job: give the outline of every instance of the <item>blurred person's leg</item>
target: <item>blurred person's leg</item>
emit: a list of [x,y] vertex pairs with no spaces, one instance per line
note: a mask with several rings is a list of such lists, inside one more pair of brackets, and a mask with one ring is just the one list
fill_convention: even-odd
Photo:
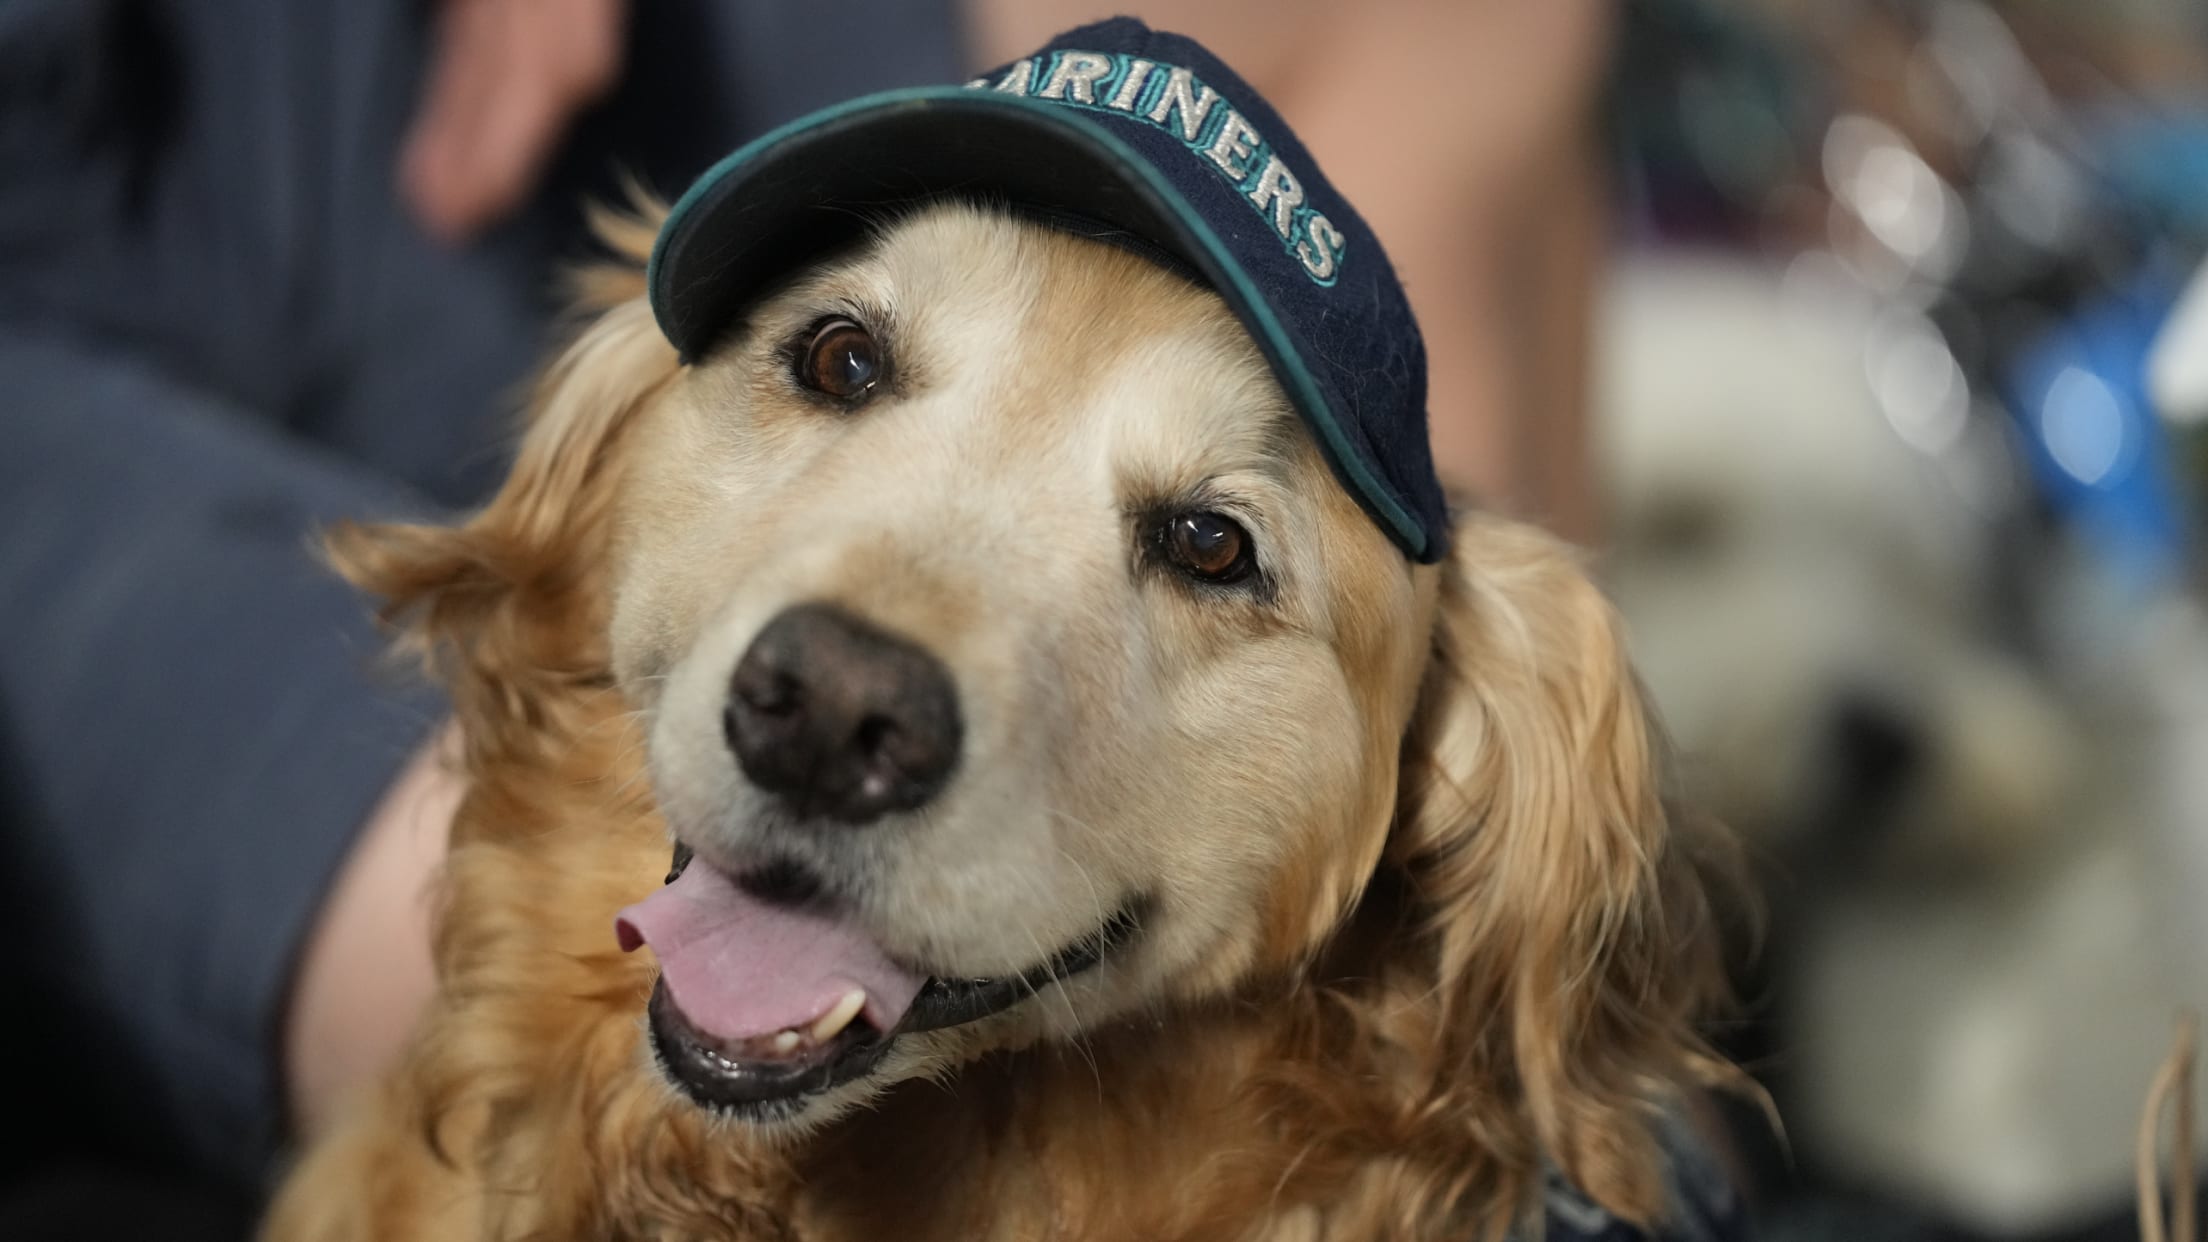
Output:
[[433,696],[402,697],[370,676],[380,648],[363,602],[312,558],[312,526],[335,517],[394,511],[412,486],[453,504],[474,498],[497,473],[508,393],[535,360],[543,327],[540,271],[516,245],[458,254],[430,244],[398,211],[392,166],[417,76],[423,34],[415,6],[252,0],[23,0],[0,17],[0,386],[11,446],[0,476],[0,630],[0,743],[16,794],[3,813],[10,895],[7,982],[34,1006],[69,1087],[52,1101],[93,1148],[190,1159],[251,1182],[281,1135],[286,1032],[295,1112],[310,1116],[397,1047],[428,989],[423,882],[449,815],[452,780],[409,760],[436,719]]
[[1609,0],[1370,0],[1351,9],[1322,0],[1182,0],[1100,5],[1091,0],[969,0],[978,42],[989,63],[1008,59],[1064,27],[1125,10],[1210,44],[1274,101],[1339,186],[1356,198],[1400,272],[1422,325],[1429,357],[1431,421],[1436,463],[1445,481],[1489,503],[1586,541],[1599,525],[1586,437],[1586,372],[1593,285],[1607,230],[1595,115],[1613,22]]
[[[0,462],[0,740],[12,778],[4,807],[0,949],[12,1004],[67,1041],[40,1064],[66,1078],[68,1107],[109,1117],[142,1155],[186,1149],[198,1160],[252,1180],[279,1133],[277,1044],[296,955],[355,836],[436,720],[435,697],[401,695],[373,675],[380,641],[359,598],[318,563],[306,532],[334,517],[397,512],[416,506],[390,485],[308,452],[221,402],[115,352],[61,337],[0,328],[0,393],[4,393],[8,449]],[[364,999],[407,994],[422,974],[424,913],[389,922],[387,951],[346,982]]]
[[0,404],[9,440],[0,475],[0,763],[9,777],[0,823],[6,883],[0,974],[41,1040],[41,1132],[64,1118],[80,1146],[162,1162],[181,1156],[251,1184],[281,1134],[283,1085],[278,1052],[303,940],[342,911],[387,888],[376,957],[344,956],[347,1022],[322,1024],[315,1052],[353,1058],[405,1025],[427,986],[420,876],[399,877],[387,828],[358,837],[437,718],[434,696],[403,697],[370,675],[381,647],[362,602],[313,558],[311,528],[331,518],[424,507],[401,482],[461,500],[495,469],[496,407],[537,351],[535,293],[490,257],[452,258],[407,237],[384,168],[403,120],[419,38],[411,6],[232,1],[20,0],[0,11]]

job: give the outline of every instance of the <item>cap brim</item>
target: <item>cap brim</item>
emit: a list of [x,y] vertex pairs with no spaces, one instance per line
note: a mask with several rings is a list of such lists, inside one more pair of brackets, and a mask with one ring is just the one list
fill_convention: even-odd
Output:
[[1340,476],[1354,482],[1353,494],[1416,557],[1424,557],[1427,534],[1381,482],[1377,470],[1355,449],[1276,313],[1203,218],[1155,168],[1109,131],[1071,107],[980,89],[934,86],[870,96],[803,118],[748,144],[709,169],[673,207],[652,253],[647,276],[652,307],[664,334],[688,362],[709,352],[752,302],[819,256],[861,238],[873,224],[900,209],[947,197],[1043,208],[1117,230],[1184,263],[1218,293],[1252,335]]

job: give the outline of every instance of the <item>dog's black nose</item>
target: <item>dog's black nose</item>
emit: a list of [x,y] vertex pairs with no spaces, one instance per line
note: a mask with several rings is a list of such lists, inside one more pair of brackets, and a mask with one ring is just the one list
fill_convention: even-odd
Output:
[[1841,828],[1857,839],[1874,834],[1880,823],[1891,815],[1928,764],[1928,742],[1921,729],[1898,708],[1865,692],[1844,692],[1832,708],[1828,726],[1834,783],[1831,793],[1835,814],[1847,817]]
[[963,726],[956,693],[946,668],[928,652],[830,605],[806,604],[783,611],[760,632],[735,668],[723,721],[727,740],[747,776],[761,788],[782,797],[799,816],[857,824],[923,805],[941,789],[959,758]]

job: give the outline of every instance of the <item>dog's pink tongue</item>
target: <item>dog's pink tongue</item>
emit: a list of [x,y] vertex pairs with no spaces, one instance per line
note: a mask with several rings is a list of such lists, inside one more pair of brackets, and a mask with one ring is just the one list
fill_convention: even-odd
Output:
[[684,1016],[700,1030],[724,1040],[737,1041],[810,1026],[855,987],[866,992],[864,1015],[879,1031],[893,1030],[926,980],[892,963],[877,944],[854,925],[827,915],[769,904],[743,891],[727,875],[700,861],[693,861],[674,882],[617,914],[616,933],[624,952],[648,943],[659,959],[665,983]]

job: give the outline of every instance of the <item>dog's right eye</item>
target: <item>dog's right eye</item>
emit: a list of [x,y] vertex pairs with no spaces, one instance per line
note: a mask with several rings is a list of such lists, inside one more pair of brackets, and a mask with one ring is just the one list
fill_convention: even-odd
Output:
[[1174,515],[1165,523],[1161,541],[1166,556],[1178,570],[1200,581],[1222,585],[1238,582],[1250,576],[1255,564],[1248,532],[1235,520],[1215,511],[1193,511]]
[[836,317],[823,320],[812,329],[795,358],[794,377],[802,387],[852,405],[866,398],[882,382],[886,369],[880,346],[868,329],[847,318]]

